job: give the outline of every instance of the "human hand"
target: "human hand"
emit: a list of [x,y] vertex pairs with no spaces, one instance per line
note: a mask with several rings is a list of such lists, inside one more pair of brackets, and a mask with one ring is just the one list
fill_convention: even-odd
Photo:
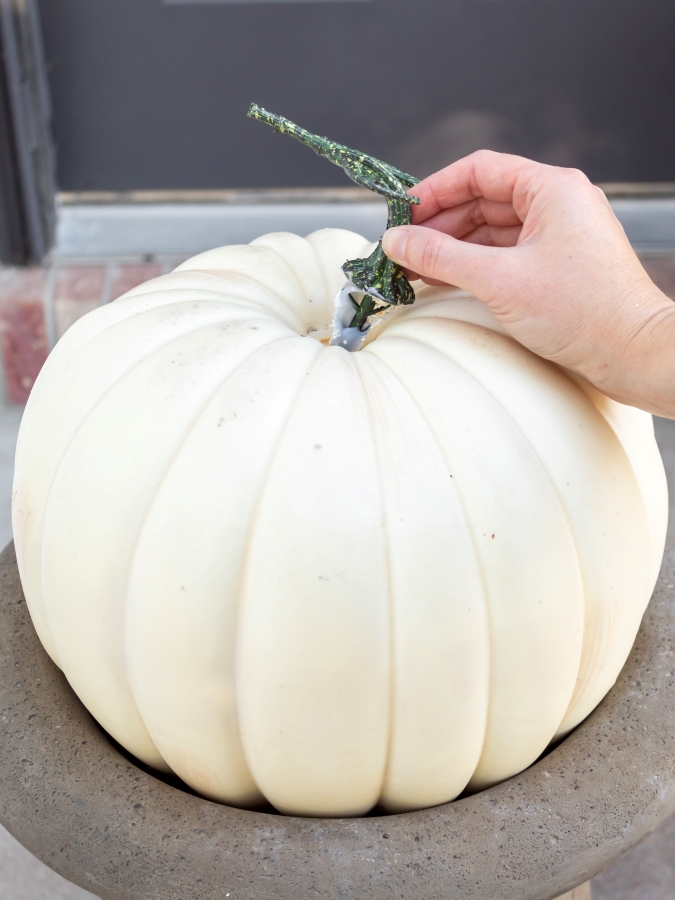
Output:
[[467,290],[487,304],[507,331],[530,350],[581,375],[613,399],[675,419],[675,304],[652,283],[630,245],[603,192],[578,171],[543,165],[520,157],[481,150],[432,175],[410,190],[422,201],[413,210],[413,225],[389,229],[382,240],[386,255],[406,268],[411,277],[421,277],[429,283],[450,283]]

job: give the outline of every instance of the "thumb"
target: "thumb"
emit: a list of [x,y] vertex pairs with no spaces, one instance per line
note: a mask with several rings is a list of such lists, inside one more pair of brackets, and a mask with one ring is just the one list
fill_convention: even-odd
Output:
[[405,225],[388,229],[383,236],[382,244],[385,254],[396,263],[416,273],[421,277],[434,279],[457,286],[485,299],[500,278],[505,260],[503,255],[505,248],[488,247],[461,241],[434,229],[421,226]]

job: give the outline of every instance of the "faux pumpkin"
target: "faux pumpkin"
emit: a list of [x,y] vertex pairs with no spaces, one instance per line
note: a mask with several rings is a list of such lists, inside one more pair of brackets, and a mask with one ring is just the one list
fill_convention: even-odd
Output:
[[13,515],[19,567],[31,615],[43,644],[90,712],[132,754],[157,769],[172,770],[202,795],[234,806],[255,807],[266,799],[285,814],[359,816],[378,804],[391,812],[449,802],[467,787],[479,789],[518,773],[589,714],[612,686],[629,652],[660,566],[667,516],[665,480],[649,414],[621,406],[510,340],[484,304],[455,289],[418,287],[416,305],[395,310],[354,354],[325,344],[344,260],[367,252],[366,240],[348,231],[323,230],[304,238],[280,233],[204,253],[83,318],[64,335],[41,372],[27,406],[18,444]]

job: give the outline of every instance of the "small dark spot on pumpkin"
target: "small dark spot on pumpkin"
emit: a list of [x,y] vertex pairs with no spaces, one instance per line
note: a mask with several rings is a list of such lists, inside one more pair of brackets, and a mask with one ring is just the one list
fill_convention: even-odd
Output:
[[492,534],[491,537],[493,539],[495,538],[495,534]]
[[320,444],[315,444],[314,447],[314,449],[319,450],[317,449],[322,449],[322,445]]

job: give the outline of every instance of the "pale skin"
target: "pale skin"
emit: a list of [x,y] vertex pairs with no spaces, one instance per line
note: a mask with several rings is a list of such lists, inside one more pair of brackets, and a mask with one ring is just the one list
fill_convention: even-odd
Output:
[[429,283],[453,284],[469,291],[487,304],[508,332],[530,350],[581,375],[611,398],[675,420],[675,305],[650,279],[630,245],[603,192],[578,171],[540,164],[520,157],[481,150],[432,175],[409,191],[422,199],[420,206],[413,206],[413,224],[390,229],[383,238],[384,253],[404,267],[412,278],[420,277]]

